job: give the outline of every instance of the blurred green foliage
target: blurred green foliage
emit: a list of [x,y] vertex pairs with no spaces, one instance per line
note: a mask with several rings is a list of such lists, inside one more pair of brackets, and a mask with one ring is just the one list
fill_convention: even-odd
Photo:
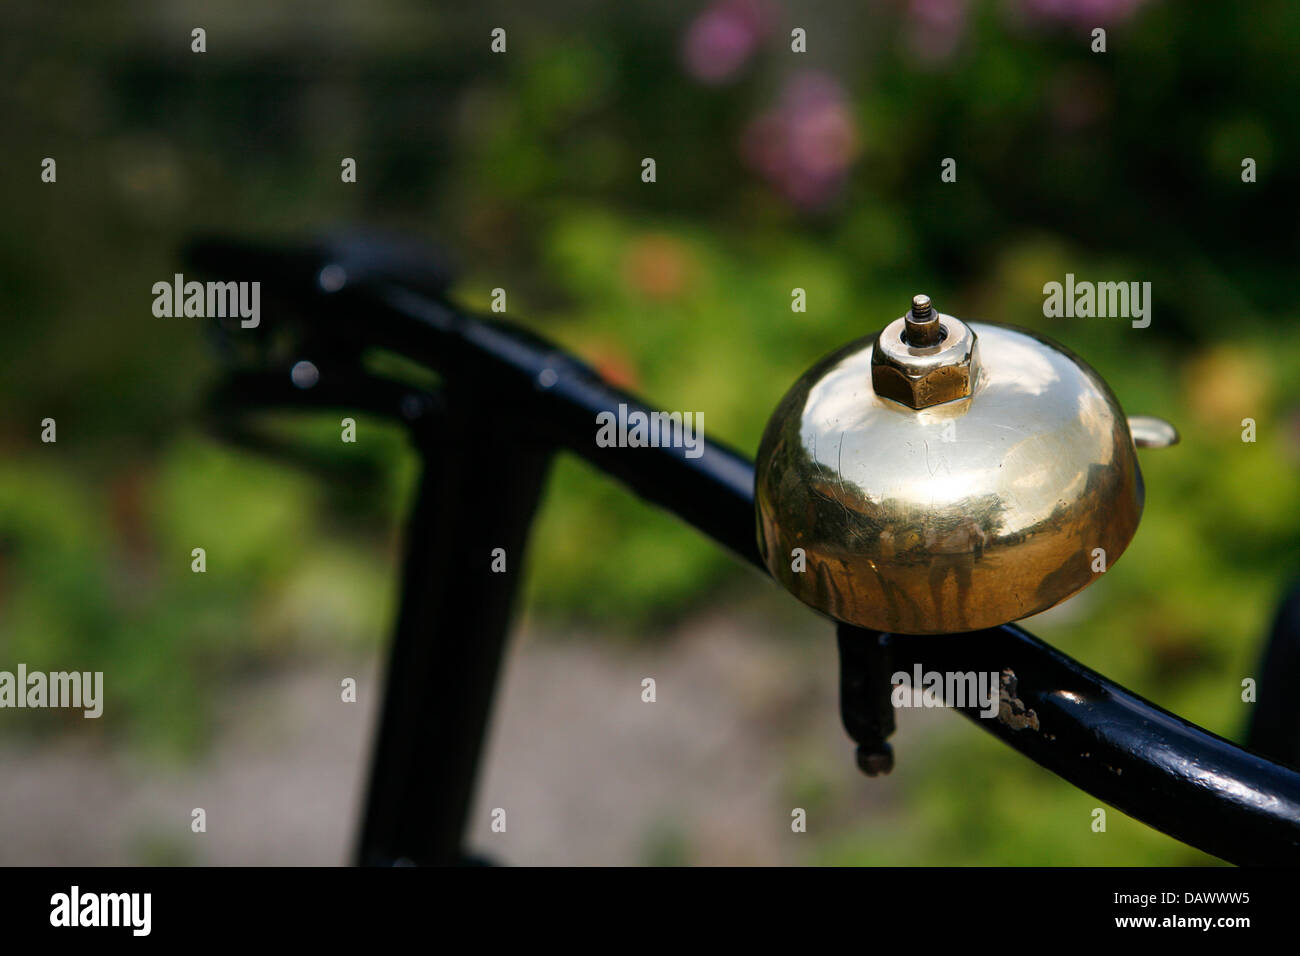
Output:
[[[243,2],[203,11],[211,53],[190,54],[191,11],[155,2],[87,10],[73,23],[54,7],[7,10],[0,92],[13,118],[2,155],[8,225],[0,236],[0,297],[5,324],[0,380],[0,663],[111,670],[109,706],[130,715],[124,734],[185,753],[203,743],[213,680],[309,646],[377,642],[392,618],[399,516],[409,499],[415,466],[396,431],[365,421],[366,441],[340,450],[333,421],[286,425],[360,467],[350,481],[323,480],[219,446],[195,430],[198,400],[219,372],[194,321],[152,317],[150,284],[173,274],[180,242],[198,232],[287,237],[340,221],[366,221],[435,236],[466,263],[461,299],[482,307],[495,286],[509,289],[509,313],[584,355],[612,378],[665,407],[704,412],[706,433],[752,453],[768,413],[794,378],[823,353],[894,318],[921,287],[947,312],[1029,326],[1064,343],[1105,375],[1130,411],[1167,416],[1184,431],[1179,449],[1142,455],[1148,491],[1144,526],[1117,569],[1034,631],[1174,712],[1230,737],[1245,725],[1239,681],[1253,674],[1271,608],[1300,558],[1300,344],[1293,293],[1300,72],[1287,68],[1300,35],[1300,7],[1287,3],[1117,3],[1107,54],[1090,53],[1087,24],[1033,14],[1034,3],[958,4],[951,50],[928,60],[911,47],[917,4],[769,6],[751,55],[722,82],[699,80],[682,62],[683,39],[706,7],[585,3],[441,10],[393,0],[357,7],[336,1],[300,11]],[[820,857],[832,862],[1180,863],[1204,858],[1113,812],[1106,842],[1088,832],[1092,799],[967,728],[906,779],[912,799],[901,817],[865,821]],[[558,464],[534,538],[527,607],[548,618],[651,628],[719,592],[754,587],[725,555],[576,462]],[[827,157],[844,168],[812,203],[747,155],[759,119],[784,109],[783,90],[811,71],[842,93]],[[1153,282],[1153,324],[1139,332],[1120,319],[1043,319],[1042,285],[1065,276]],[[488,54],[488,31],[508,27],[509,55]],[[58,158],[58,186],[38,184],[39,160]],[[789,53],[789,29],[808,29],[809,53]],[[341,157],[358,159],[358,184],[339,183]],[[58,419],[58,444],[39,443],[42,418]],[[958,159],[958,182],[940,182],[940,159]],[[189,571],[194,546],[207,548],[207,575]],[[1241,182],[1244,156],[1259,161],[1259,182]],[[640,181],[643,156],[657,158],[657,183]],[[1240,441],[1242,418],[1258,421],[1258,443]],[[807,290],[808,312],[791,313],[792,288]],[[682,855],[669,835],[660,856]]]

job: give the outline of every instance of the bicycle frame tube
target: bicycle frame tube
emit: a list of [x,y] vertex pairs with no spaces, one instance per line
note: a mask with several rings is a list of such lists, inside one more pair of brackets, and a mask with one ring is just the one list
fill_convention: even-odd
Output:
[[[467,394],[448,397],[454,412],[421,433],[420,451],[424,470],[408,532],[401,605],[389,661],[385,694],[358,852],[359,863],[370,865],[408,861],[422,864],[459,862],[462,829],[467,815],[528,530],[551,455],[548,448],[523,440],[502,440],[511,431],[508,410],[494,408],[489,396]],[[493,569],[495,548],[505,563]]]
[[[194,262],[205,271],[227,274],[237,265],[280,284],[283,295],[313,312],[313,334],[362,347],[391,348],[444,374],[454,398],[461,383],[493,396],[492,414],[478,418],[476,436],[497,456],[516,435],[532,436],[519,468],[520,478],[501,489],[511,503],[494,527],[501,539],[522,544],[547,454],[562,449],[575,452],[646,499],[669,510],[759,569],[755,537],[752,466],[741,454],[709,441],[698,459],[689,459],[682,448],[598,448],[594,440],[597,412],[646,407],[552,344],[515,327],[471,317],[437,297],[388,280],[361,281],[323,296],[313,282],[329,257],[276,258],[246,247],[218,245],[200,248]],[[840,625],[841,645],[857,636],[885,646],[896,669],[1012,672],[1019,704],[1036,715],[1036,727],[1013,720],[980,718],[973,707],[961,709],[981,728],[1065,779],[1129,814],[1191,845],[1238,864],[1300,863],[1300,772],[1248,751],[1157,707],[1012,625],[969,634],[942,636],[881,635]],[[422,567],[421,544],[431,527],[450,535],[456,523],[438,510],[465,508],[462,501],[431,495],[412,523],[406,595],[390,668],[389,700],[385,708],[360,856],[363,862],[448,862],[460,836],[505,625],[504,613],[486,616],[471,609],[496,599],[504,583],[487,574]],[[362,378],[315,395],[294,390],[284,369],[236,376],[217,392],[213,408],[226,418],[273,404],[338,404],[350,386],[355,405],[381,411],[394,403],[371,394],[394,386]],[[412,708],[411,698],[437,678],[443,687],[459,678],[446,667],[467,667],[474,689],[455,705],[458,739],[435,726],[451,712]],[[440,458],[453,472],[467,465],[446,461],[483,446],[466,440],[446,446]],[[459,575],[426,603],[411,593],[439,575]],[[447,418],[454,435],[471,426],[451,424],[458,415],[477,416],[478,410],[452,401]],[[861,712],[852,721],[877,730],[884,717]],[[447,651],[448,639],[477,649]],[[489,543],[470,535],[477,549]]]

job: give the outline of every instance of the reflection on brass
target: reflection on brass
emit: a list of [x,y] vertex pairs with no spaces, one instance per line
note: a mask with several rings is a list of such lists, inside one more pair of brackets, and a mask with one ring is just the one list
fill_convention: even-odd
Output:
[[[1134,444],[1172,444],[1177,434],[1166,422],[1133,418],[1133,428],[1103,380],[1080,359],[1028,331],[937,316],[946,334],[939,344],[917,348],[904,341],[908,316],[831,354],[798,380],[779,405],[763,437],[756,465],[759,548],[771,573],[801,600],[839,620],[879,630],[907,633],[949,633],[993,626],[1046,610],[1095,580],[1096,549],[1103,549],[1106,569],[1114,565],[1137,529],[1144,497]],[[966,370],[961,389],[929,376],[955,367]]]

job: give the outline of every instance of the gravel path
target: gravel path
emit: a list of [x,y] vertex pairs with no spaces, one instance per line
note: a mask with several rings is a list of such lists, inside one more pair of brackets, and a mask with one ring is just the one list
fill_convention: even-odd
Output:
[[[471,847],[494,861],[515,864],[774,864],[807,862],[817,846],[871,812],[888,812],[897,806],[897,779],[867,780],[853,768],[851,746],[838,723],[834,640],[828,625],[814,621],[800,634],[732,612],[710,612],[651,642],[600,641],[590,635],[541,635],[526,628],[512,646],[468,838]],[[349,858],[377,692],[374,661],[313,659],[232,687],[222,697],[215,741],[207,754],[187,764],[165,764],[90,737],[69,736],[39,742],[0,737],[0,864],[340,864]],[[909,740],[945,719],[935,711],[906,714],[896,742],[904,754]],[[357,676],[360,703],[346,705],[339,700],[339,681]],[[808,804],[808,834],[791,833],[791,808]],[[207,833],[191,833],[191,810],[199,806],[207,813]],[[493,809],[506,810],[506,833],[490,831]],[[655,679],[657,702],[642,702],[642,679]]]

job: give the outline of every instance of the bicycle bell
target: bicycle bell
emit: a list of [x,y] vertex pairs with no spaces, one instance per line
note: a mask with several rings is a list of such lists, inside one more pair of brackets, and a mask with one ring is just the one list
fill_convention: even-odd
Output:
[[1114,395],[1094,369],[1062,347],[1030,332],[992,323],[966,322],[934,310],[927,296],[917,295],[907,315],[827,356],[799,379],[779,404],[764,433],[755,468],[759,547],[768,569],[795,597],[838,620],[865,628],[911,634],[937,634],[975,630],[1013,621],[1050,608],[1087,586],[1120,557],[1138,527],[1145,493],[1134,447],[1165,447],[1179,440],[1173,427],[1158,418],[1125,417]]

